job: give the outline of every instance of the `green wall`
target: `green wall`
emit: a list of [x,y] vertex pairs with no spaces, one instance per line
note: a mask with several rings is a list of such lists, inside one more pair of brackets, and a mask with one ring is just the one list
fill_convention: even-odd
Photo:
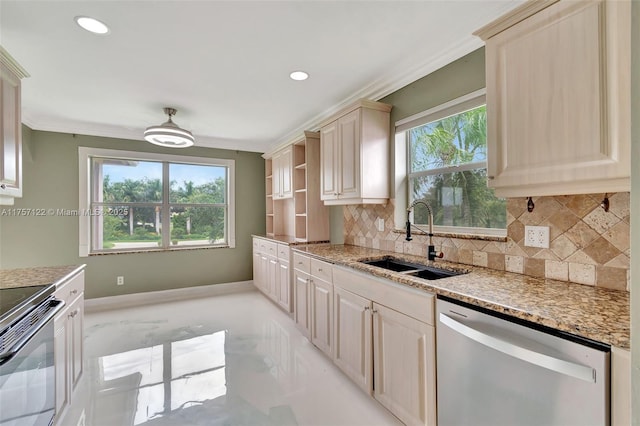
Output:
[[[79,205],[78,146],[230,159],[236,160],[236,245],[234,249],[223,248],[127,254],[115,254],[85,257],[78,257],[78,218],[71,216],[62,217],[50,216],[44,217],[0,216],[0,269],[87,263],[85,298],[91,298],[248,280],[252,279],[252,249],[251,234],[265,234],[264,161],[259,153],[203,148],[188,148],[180,151],[157,147],[142,141],[115,139],[37,131],[24,128],[23,183],[23,198],[16,200],[15,206],[0,206],[0,213],[2,208],[63,209],[77,210]],[[125,278],[125,286],[116,286],[116,278],[119,274]]]

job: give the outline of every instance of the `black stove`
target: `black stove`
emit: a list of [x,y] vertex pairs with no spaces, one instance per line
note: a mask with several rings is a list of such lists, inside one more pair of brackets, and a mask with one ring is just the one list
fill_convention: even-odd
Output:
[[26,287],[6,288],[0,289],[0,332],[14,321],[22,316],[41,303],[54,292],[56,286],[50,285],[27,286]]

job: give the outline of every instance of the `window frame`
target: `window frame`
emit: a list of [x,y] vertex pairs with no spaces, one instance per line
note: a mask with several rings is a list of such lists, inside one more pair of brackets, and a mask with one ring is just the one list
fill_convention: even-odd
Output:
[[[395,216],[396,229],[402,229],[406,221],[407,208],[412,201],[412,178],[422,176],[432,176],[438,174],[467,171],[487,167],[486,161],[469,163],[459,166],[451,166],[438,168],[436,172],[429,170],[411,173],[411,167],[409,130],[441,119],[473,109],[486,104],[486,89],[483,88],[406,118],[395,122],[395,148],[396,156],[395,165],[396,169],[395,178],[396,195]],[[456,235],[485,236],[506,237],[507,232],[506,228],[483,228],[433,225],[434,233]],[[428,232],[428,225],[414,225],[426,233]]]
[[[182,246],[172,247],[170,243],[170,233],[165,232],[161,234],[162,242],[162,247],[155,248],[143,247],[128,249],[93,250],[92,245],[92,216],[88,214],[78,214],[79,220],[79,256],[84,257],[114,253],[141,252],[174,251],[193,249],[214,248],[235,248],[236,244],[235,229],[235,160],[144,152],[83,147],[78,147],[79,163],[79,212],[89,212],[92,204],[91,171],[92,158],[99,157],[122,160],[128,160],[158,162],[162,163],[163,171],[163,182],[168,183],[163,188],[163,200],[160,205],[169,209],[173,206],[182,206],[184,203],[171,203],[169,199],[169,164],[182,164],[226,167],[227,171],[226,206],[225,228],[226,244],[213,244],[193,246]],[[170,229],[170,219],[169,215],[163,215],[161,221],[163,229]],[[142,207],[155,206],[159,204],[151,202],[147,203],[131,203]],[[205,207],[218,207],[222,204],[206,204]],[[197,207],[201,204],[184,204],[190,207]]]

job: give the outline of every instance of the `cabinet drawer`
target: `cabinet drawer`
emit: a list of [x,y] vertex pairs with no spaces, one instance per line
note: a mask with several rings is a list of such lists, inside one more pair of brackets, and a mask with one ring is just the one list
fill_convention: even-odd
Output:
[[260,242],[261,240],[257,238],[253,238],[253,251],[255,252],[259,252],[260,248]]
[[310,274],[314,277],[319,278],[327,282],[332,283],[332,264],[315,259],[311,259],[311,270]]
[[374,277],[365,273],[354,271],[340,267],[333,267],[334,285],[378,303],[428,324],[434,325],[435,296],[431,293],[420,290],[384,279]]
[[277,255],[278,259],[284,260],[288,262],[290,258],[290,248],[288,245],[284,244],[277,244]]
[[260,240],[260,251],[261,253],[275,257],[277,257],[277,243],[264,240]]
[[54,293],[55,297],[64,301],[68,305],[84,291],[84,271],[81,272],[70,279],[63,283],[58,285]]
[[304,272],[308,274],[309,274],[311,270],[310,262],[310,258],[307,256],[298,253],[294,253],[293,256],[293,268]]

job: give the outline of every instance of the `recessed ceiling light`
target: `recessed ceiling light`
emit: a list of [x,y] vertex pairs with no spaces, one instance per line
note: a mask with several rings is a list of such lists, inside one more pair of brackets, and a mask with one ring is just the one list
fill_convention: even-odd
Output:
[[106,24],[96,19],[90,17],[82,16],[78,16],[74,18],[77,24],[84,29],[90,32],[97,34],[106,34],[110,31]]
[[309,76],[309,74],[303,71],[295,71],[290,74],[290,78],[294,80],[299,81],[306,80]]

